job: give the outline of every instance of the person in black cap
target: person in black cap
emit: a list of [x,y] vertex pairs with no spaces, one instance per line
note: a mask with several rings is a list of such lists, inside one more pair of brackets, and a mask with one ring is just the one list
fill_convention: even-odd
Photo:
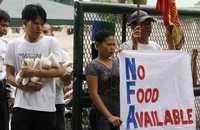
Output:
[[127,25],[130,26],[131,26],[132,32],[132,36],[131,40],[124,43],[120,46],[120,49],[124,49],[129,50],[133,49],[136,50],[161,50],[161,47],[157,44],[154,42],[149,40],[149,36],[150,36],[152,30],[152,26],[151,23],[156,21],[148,14],[148,13],[142,10],[139,10],[139,12],[137,11],[133,12],[128,19],[128,21]]
[[[131,40],[121,44],[119,50],[157,50],[161,50],[161,49],[160,45],[156,44],[154,41],[150,41],[149,38],[150,35],[152,30],[152,26],[151,23],[156,21],[155,20],[155,19],[146,12],[142,10],[139,10],[139,12],[137,11],[133,12],[128,19],[128,21],[127,25],[130,26],[131,26],[132,32],[132,36]],[[192,52],[192,70],[193,80],[193,84],[197,84],[197,67],[196,60],[198,53],[197,49],[193,49]],[[168,50],[176,50],[176,49],[173,42],[172,35],[171,36],[167,30],[166,37],[166,41],[168,48]],[[184,42],[184,38],[181,42],[182,46],[183,45],[185,41]],[[181,49],[180,47],[179,49]]]

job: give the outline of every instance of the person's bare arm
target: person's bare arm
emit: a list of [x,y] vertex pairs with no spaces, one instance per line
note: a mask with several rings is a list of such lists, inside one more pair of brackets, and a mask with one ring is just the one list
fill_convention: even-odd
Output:
[[175,50],[176,49],[175,46],[172,36],[171,32],[168,30],[167,29],[165,36],[166,34],[166,39],[168,50]]
[[198,54],[198,50],[197,49],[193,49],[192,52],[192,62],[191,60],[192,66],[192,72],[193,84],[196,85],[197,83],[198,78],[197,73],[197,62],[196,62]]
[[6,65],[7,81],[7,82],[14,86],[18,86],[17,85],[15,81],[15,71],[14,67],[10,65]]
[[67,87],[69,84],[70,86],[72,77],[71,75],[63,75],[65,76],[61,77],[61,79]]
[[98,83],[97,79],[98,80],[96,76],[88,75],[86,77],[88,83],[90,96],[92,100],[92,101],[99,111],[107,118],[110,123],[112,123],[113,126],[117,126],[118,128],[120,126],[122,122],[119,117],[112,115],[112,114],[107,108],[103,102],[101,98],[98,93]]
[[22,70],[22,77],[35,77],[33,76],[38,77],[48,78],[53,77],[61,77],[63,76],[65,71],[63,67],[62,66],[57,68],[43,69],[34,69],[27,66],[25,67],[23,67]]
[[165,33],[166,37],[166,40],[168,48],[168,50],[180,50],[185,43],[185,39],[183,34],[182,38],[178,44],[175,44],[175,42],[172,35],[172,30],[170,29],[171,27],[170,25],[166,31],[166,35]]
[[30,84],[26,86],[19,86],[16,84],[15,77],[15,69],[14,67],[10,65],[6,65],[7,80],[8,83],[16,87],[17,88],[27,91],[38,91],[42,88],[43,84],[43,82],[37,81],[38,82],[33,82]]

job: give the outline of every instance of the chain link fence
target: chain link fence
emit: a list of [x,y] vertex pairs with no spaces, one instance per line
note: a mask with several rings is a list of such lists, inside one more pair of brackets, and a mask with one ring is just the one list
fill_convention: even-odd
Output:
[[[74,83],[74,90],[73,111],[73,130],[78,130],[82,129],[81,124],[77,122],[82,122],[82,127],[89,130],[90,126],[88,125],[83,125],[85,122],[89,122],[83,117],[79,117],[81,112],[82,108],[86,108],[90,106],[90,101],[88,98],[88,94],[87,85],[84,79],[84,70],[87,64],[91,62],[93,54],[92,46],[94,33],[94,28],[102,28],[96,26],[96,22],[97,23],[109,24],[106,27],[107,30],[111,30],[115,32],[115,36],[118,44],[122,44],[127,40],[131,39],[131,29],[126,24],[128,15],[136,10],[136,6],[132,5],[117,4],[111,5],[112,4],[89,3],[75,2],[75,27],[74,50],[74,70],[77,70],[74,74],[75,78]],[[192,49],[196,48],[200,53],[200,11],[192,10],[179,10],[181,25],[184,33],[185,39],[185,43],[181,51],[186,51],[191,53]],[[155,9],[146,7],[145,5],[140,8],[147,11],[157,20],[153,23],[152,28],[153,29],[151,34],[150,39],[158,43],[164,49],[168,48],[167,47],[165,35],[165,29],[162,18],[159,14],[156,13]],[[200,130],[200,99],[196,94],[195,101],[196,112],[197,122],[197,129]],[[197,59],[197,63],[198,77],[200,77],[200,55],[198,55]],[[200,82],[200,78],[198,80],[198,85]],[[88,116],[86,113],[83,114]]]

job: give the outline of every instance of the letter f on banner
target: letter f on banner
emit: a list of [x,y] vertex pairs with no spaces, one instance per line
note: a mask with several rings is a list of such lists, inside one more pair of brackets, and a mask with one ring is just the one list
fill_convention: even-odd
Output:
[[131,104],[131,100],[130,96],[131,94],[134,95],[135,94],[135,90],[130,88],[132,85],[134,88],[135,84],[135,81],[131,81],[129,82],[128,80],[127,85],[127,104]]

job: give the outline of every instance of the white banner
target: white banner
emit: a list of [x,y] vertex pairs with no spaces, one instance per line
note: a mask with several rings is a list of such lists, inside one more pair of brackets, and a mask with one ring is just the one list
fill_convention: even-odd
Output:
[[192,83],[191,64],[191,56],[186,53],[178,51],[164,51],[160,52],[142,51],[122,51],[120,54],[120,116],[123,122],[120,128],[122,130],[134,130],[136,129],[141,130],[145,129],[152,130],[158,129],[165,130],[175,130],[179,129],[184,130],[196,130],[195,111],[194,100],[194,96]]

